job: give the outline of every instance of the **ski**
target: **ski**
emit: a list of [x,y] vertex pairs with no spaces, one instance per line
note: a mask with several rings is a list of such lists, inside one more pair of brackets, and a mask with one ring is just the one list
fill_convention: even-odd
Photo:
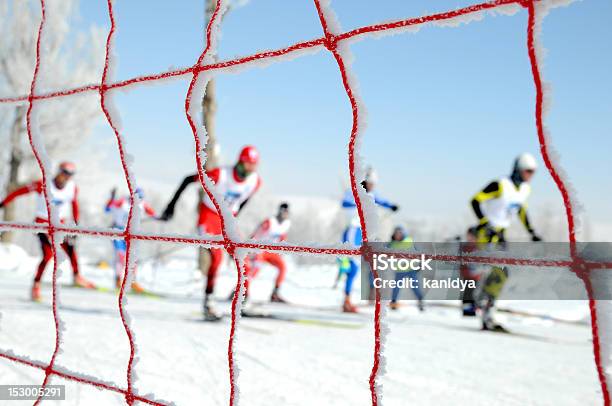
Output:
[[[120,290],[119,289],[100,286],[96,286],[95,288],[88,288],[72,284],[61,284],[62,288],[90,290],[98,292],[118,295]],[[126,289],[126,294],[132,296],[139,296],[154,299],[161,299],[167,296],[163,294],[146,290],[141,292],[134,292],[136,291]]]
[[245,318],[266,319],[304,325],[335,328],[350,329],[358,329],[364,327],[364,324],[360,323],[343,322],[339,321],[324,320],[313,318],[285,315],[260,311],[246,310],[241,313],[242,317]]
[[196,322],[207,323],[218,323],[224,321],[227,317],[228,315],[224,313],[220,313],[217,318],[208,318],[200,312],[193,312],[191,317],[189,317],[185,320]]

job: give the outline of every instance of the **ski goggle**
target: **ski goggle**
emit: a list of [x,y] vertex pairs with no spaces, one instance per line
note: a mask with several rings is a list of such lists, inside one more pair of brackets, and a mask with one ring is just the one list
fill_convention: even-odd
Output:
[[61,168],[60,171],[61,173],[71,177],[75,175],[75,171],[73,171],[63,168]]

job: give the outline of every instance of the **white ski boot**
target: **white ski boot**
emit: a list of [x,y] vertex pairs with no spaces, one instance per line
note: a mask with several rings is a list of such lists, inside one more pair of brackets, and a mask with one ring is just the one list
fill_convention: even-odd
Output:
[[203,315],[204,321],[212,321],[210,322],[218,321],[222,319],[222,316],[220,315],[214,310],[213,301],[208,295],[205,295],[203,309]]

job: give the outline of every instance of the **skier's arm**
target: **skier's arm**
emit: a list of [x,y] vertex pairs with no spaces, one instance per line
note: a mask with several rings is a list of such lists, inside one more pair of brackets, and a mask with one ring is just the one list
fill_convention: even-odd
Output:
[[42,181],[36,181],[18,188],[6,196],[4,200],[0,201],[0,207],[7,205],[15,199],[20,196],[28,194],[35,191],[39,193],[42,192]]
[[384,208],[390,209],[390,210],[395,212],[399,209],[398,205],[395,204],[375,194],[374,196],[374,200],[376,204]]
[[115,197],[116,199],[116,188],[114,188],[111,190],[111,194],[108,201],[107,202],[104,210],[105,210],[106,213],[109,213],[116,202]]
[[531,235],[532,241],[541,241],[541,237],[537,234],[530,223],[529,219],[527,214],[526,205],[522,205],[519,211],[519,217],[525,228],[529,233]]
[[247,203],[250,199],[250,197],[246,199],[239,205],[238,212],[237,210],[236,214],[237,216],[246,205]]
[[257,184],[250,196],[249,196],[241,203],[240,204],[237,212],[236,215],[238,215],[245,206],[250,199],[259,189],[261,185],[261,178],[258,177]]
[[259,226],[255,229],[250,238],[253,239],[262,234],[269,229],[270,225],[270,221],[268,220],[264,220],[263,222],[259,224]]
[[240,203],[237,213],[236,211],[236,215],[238,215],[246,205],[250,198],[245,199],[242,203]]
[[500,197],[502,192],[501,185],[498,181],[494,181],[489,184],[482,190],[475,195],[471,201],[471,205],[474,212],[479,221],[480,225],[484,225],[488,223],[488,219],[483,215],[480,204],[488,200]]
[[75,187],[75,193],[74,197],[72,201],[72,207],[73,217],[75,224],[78,224],[80,215],[79,213],[78,194],[78,187]]
[[[375,204],[393,211],[396,211],[400,208],[395,204],[375,194],[374,193],[374,198]],[[342,207],[347,209],[352,208],[356,208],[356,203],[352,194],[350,190],[346,192],[342,201]]]
[[353,196],[351,191],[346,191],[341,204],[343,208],[355,208],[356,204]]
[[184,179],[160,217],[161,220],[167,221],[173,217],[174,213],[175,206],[179,199],[181,195],[184,191],[188,185],[198,180],[198,174],[194,174],[186,177]]

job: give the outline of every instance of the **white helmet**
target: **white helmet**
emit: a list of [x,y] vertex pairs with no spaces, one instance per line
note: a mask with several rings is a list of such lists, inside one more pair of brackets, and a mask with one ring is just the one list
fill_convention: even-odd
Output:
[[366,170],[365,180],[367,183],[371,183],[374,184],[378,182],[378,176],[377,174],[372,167],[368,167]]
[[523,153],[516,158],[515,163],[515,170],[521,171],[526,170],[530,170],[535,171],[537,168],[537,162],[534,156],[528,153]]

